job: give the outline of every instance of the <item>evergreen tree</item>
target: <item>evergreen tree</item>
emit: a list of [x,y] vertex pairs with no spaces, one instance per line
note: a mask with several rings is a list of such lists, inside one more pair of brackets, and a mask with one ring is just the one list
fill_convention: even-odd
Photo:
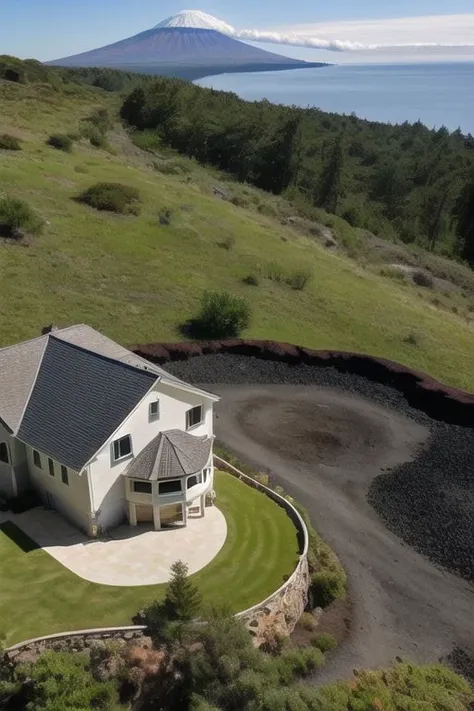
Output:
[[177,620],[185,622],[190,621],[196,617],[201,607],[202,601],[201,595],[198,589],[188,577],[188,567],[184,562],[177,560],[171,567],[171,578],[167,586],[165,601],[165,608],[168,613],[169,619]]
[[455,213],[457,220],[457,224],[456,228],[458,237],[461,256],[474,268],[474,177],[472,182],[468,183],[461,192],[457,201],[455,209]]
[[331,152],[329,160],[323,170],[320,181],[317,197],[317,203],[331,213],[335,213],[342,193],[342,179],[344,163],[343,136],[340,136],[335,142]]

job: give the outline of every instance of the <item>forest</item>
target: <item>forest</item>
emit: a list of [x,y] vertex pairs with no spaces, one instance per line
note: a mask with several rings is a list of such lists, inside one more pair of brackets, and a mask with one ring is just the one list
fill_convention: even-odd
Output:
[[464,260],[474,266],[474,138],[457,131],[451,133],[444,127],[432,131],[421,123],[394,125],[371,122],[351,116],[325,113],[315,108],[300,108],[275,105],[267,101],[247,102],[233,94],[202,88],[180,80],[161,78],[146,86],[137,86],[123,102],[121,117],[138,131],[156,131],[163,143],[204,164],[210,164],[262,189],[287,196],[293,203],[304,208],[319,207],[342,217],[352,225],[369,231],[385,239],[417,244],[427,249]]
[[311,218],[311,208],[322,208],[343,218],[353,226],[366,230],[386,240],[413,243],[431,251],[465,261],[474,267],[474,137],[442,127],[434,131],[421,123],[396,125],[371,122],[349,115],[330,114],[313,107],[305,109],[272,104],[268,101],[248,102],[231,93],[202,88],[183,80],[97,68],[69,69],[44,65],[35,60],[22,60],[0,55],[0,78],[23,83],[47,83],[59,87],[66,85],[85,85],[122,95],[121,117],[134,129],[156,133],[161,142],[198,161],[226,171],[238,180],[287,197],[300,213]]

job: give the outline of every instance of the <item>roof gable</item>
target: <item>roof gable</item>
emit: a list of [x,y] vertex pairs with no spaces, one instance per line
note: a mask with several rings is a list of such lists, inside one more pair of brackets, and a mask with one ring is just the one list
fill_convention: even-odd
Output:
[[0,418],[13,433],[20,423],[23,412],[35,380],[47,342],[47,335],[9,347],[0,350]]
[[157,375],[73,345],[50,334],[37,376],[17,434],[21,440],[75,470],[80,470],[110,437],[149,390],[157,379]]

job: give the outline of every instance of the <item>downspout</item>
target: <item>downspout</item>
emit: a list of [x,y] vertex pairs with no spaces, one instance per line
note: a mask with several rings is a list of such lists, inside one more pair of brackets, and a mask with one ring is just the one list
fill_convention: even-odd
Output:
[[91,523],[89,535],[92,535],[93,526],[96,525],[95,518],[96,511],[94,498],[94,494],[92,485],[91,481],[90,464],[86,468],[86,472],[88,484],[89,491],[90,505],[90,519]]

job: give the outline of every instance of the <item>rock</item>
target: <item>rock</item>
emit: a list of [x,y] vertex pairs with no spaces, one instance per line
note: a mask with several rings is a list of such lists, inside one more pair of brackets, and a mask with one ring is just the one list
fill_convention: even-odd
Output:
[[230,201],[230,196],[228,192],[221,188],[214,185],[213,189],[213,193],[216,198],[223,200]]
[[126,641],[127,640],[133,639],[135,636],[135,632],[131,631],[123,633],[123,637]]
[[325,247],[328,248],[333,248],[337,246],[337,243],[335,239],[331,236],[332,237],[327,237],[325,241]]

